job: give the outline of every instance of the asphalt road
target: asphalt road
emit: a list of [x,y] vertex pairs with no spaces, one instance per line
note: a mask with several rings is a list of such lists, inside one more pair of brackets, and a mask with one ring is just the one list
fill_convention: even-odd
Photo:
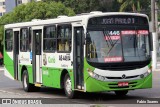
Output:
[[[84,106],[91,106],[94,104],[103,104],[102,106],[106,107],[106,105],[109,106],[113,107],[114,106],[121,106],[119,105],[120,103],[122,107],[126,104],[131,104],[135,102],[136,105],[137,100],[142,99],[156,98],[160,98],[160,71],[153,72],[153,88],[149,89],[142,89],[130,91],[125,97],[117,97],[113,92],[99,93],[79,93],[79,95],[77,99],[70,99],[66,98],[66,97],[63,90],[50,88],[43,88],[38,92],[32,92],[28,93],[23,91],[22,85],[21,82],[17,81],[10,80],[10,79],[4,76],[4,73],[3,68],[0,68],[0,98],[52,98],[53,102],[54,100],[56,104],[72,104],[77,106],[77,104],[82,104]],[[153,105],[151,106],[155,106],[157,105]],[[146,107],[145,104],[144,106]],[[100,106],[95,106],[98,107]]]

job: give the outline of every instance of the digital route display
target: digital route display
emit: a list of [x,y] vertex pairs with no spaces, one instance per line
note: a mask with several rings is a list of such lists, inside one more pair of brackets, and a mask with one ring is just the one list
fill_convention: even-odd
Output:
[[143,25],[147,25],[148,23],[147,18],[139,16],[125,15],[111,15],[113,16],[108,16],[96,17],[89,19],[88,27],[90,25],[117,25],[115,24],[120,25],[136,25],[134,24]]

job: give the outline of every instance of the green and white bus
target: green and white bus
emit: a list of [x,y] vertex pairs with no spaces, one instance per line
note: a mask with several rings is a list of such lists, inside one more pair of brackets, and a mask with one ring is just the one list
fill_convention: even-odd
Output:
[[126,95],[129,90],[152,88],[151,51],[151,39],[149,29],[149,21],[147,16],[143,14],[133,13],[122,13],[116,12],[105,13],[96,11],[71,17],[65,16],[59,16],[54,19],[40,20],[36,19],[29,22],[18,23],[5,25],[4,48],[4,67],[5,75],[14,80],[22,81],[23,87],[26,92],[35,91],[42,87],[50,87],[64,89],[67,97],[71,98],[75,97],[77,91],[86,92],[101,92],[114,91],[118,95]]

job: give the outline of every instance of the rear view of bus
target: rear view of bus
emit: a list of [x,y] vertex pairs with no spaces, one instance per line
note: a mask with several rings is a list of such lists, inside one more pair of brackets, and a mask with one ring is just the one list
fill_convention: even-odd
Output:
[[152,86],[152,82],[151,61],[151,38],[149,34],[149,27],[148,18],[146,15],[136,14],[110,14],[103,16],[93,17],[89,18],[87,27],[86,42],[86,56],[84,64],[84,70],[88,73],[88,77],[85,84],[86,90],[89,92],[110,91],[114,91],[118,95],[126,95],[129,90],[149,88],[153,87]]

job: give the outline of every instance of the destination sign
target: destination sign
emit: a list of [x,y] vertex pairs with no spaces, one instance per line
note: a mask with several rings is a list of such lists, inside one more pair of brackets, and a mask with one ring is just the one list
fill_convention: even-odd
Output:
[[134,24],[135,22],[135,18],[102,18],[101,20],[101,24]]
[[132,25],[136,24],[140,25],[138,24],[144,25],[148,24],[148,22],[147,18],[138,16],[124,15],[115,15],[111,16],[106,16],[100,17],[96,17],[89,19],[89,21],[88,25],[113,25],[117,24],[118,25]]

